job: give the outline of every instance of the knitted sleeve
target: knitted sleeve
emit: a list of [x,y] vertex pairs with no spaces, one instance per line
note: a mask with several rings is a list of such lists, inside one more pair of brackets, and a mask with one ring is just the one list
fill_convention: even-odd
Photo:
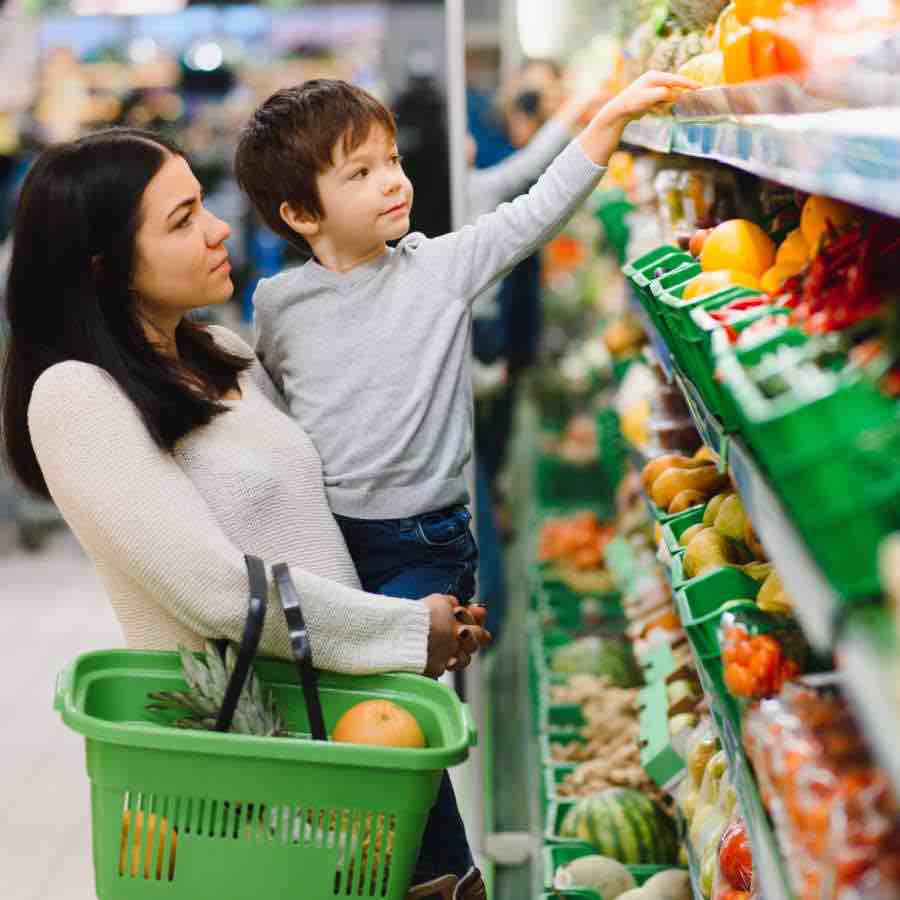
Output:
[[[29,428],[35,452],[53,499],[96,566],[130,587],[129,596],[152,598],[198,635],[239,640],[245,617],[248,588],[242,551],[228,540],[201,496],[175,460],[155,445],[134,407],[107,373],[88,364],[71,361],[52,366],[36,381],[29,409]],[[396,670],[422,672],[426,665],[429,612],[421,603],[373,595],[340,585],[295,567],[291,571],[303,600],[315,665],[320,669],[359,674]],[[277,604],[270,604],[260,647],[261,652],[286,658],[290,654],[286,626]]]
[[423,239],[414,235],[405,239],[403,245],[409,248],[429,271],[432,278],[441,285],[442,294],[460,298],[469,304],[484,290],[513,269],[515,265],[557,234],[572,215],[594,189],[606,170],[590,160],[574,140],[558,156],[530,191],[459,230],[434,239]]

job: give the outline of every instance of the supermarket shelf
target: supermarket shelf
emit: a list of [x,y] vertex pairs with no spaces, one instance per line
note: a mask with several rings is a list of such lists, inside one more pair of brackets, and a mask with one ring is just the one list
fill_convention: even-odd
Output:
[[[729,751],[730,772],[738,800],[738,805],[747,827],[748,837],[752,848],[754,872],[761,887],[760,895],[768,900],[789,899],[793,897],[781,855],[761,801],[751,766],[742,748],[738,748],[737,752]],[[725,731],[730,730],[727,720],[724,725]]]
[[823,193],[894,216],[900,216],[900,193],[894,189],[900,174],[900,107],[887,106],[867,109],[844,109],[785,115],[735,115],[710,119],[686,119],[671,117],[645,117],[628,125],[623,136],[624,142],[653,150],[715,160],[811,193]]
[[[821,572],[783,507],[746,447],[732,435],[726,435],[720,422],[708,410],[691,382],[675,372],[672,380],[682,391],[695,424],[703,440],[718,453],[723,464],[727,464],[755,530],[781,577],[788,592],[794,597],[797,604],[795,612],[812,646],[820,652],[831,649],[836,614],[841,607],[838,595]],[[662,340],[650,322],[644,322],[652,340]]]
[[879,762],[891,779],[896,793],[900,796],[900,701],[897,694],[898,648],[894,625],[888,613],[882,608],[874,607],[852,611],[848,618],[838,645],[839,668],[844,677],[844,684],[855,704],[854,711]]

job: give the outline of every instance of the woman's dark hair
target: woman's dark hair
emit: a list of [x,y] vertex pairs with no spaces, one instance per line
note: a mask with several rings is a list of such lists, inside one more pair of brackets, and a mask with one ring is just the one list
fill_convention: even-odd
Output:
[[[206,329],[184,318],[175,332],[180,361],[164,354],[149,341],[140,321],[137,300],[130,288],[135,264],[135,238],[141,224],[141,204],[145,189],[169,157],[183,154],[173,142],[150,132],[125,128],[102,131],[43,151],[25,179],[14,218],[12,257],[6,292],[10,336],[4,368],[2,427],[5,450],[13,472],[27,488],[40,495],[49,496],[28,432],[27,411],[36,379],[49,367],[64,360],[87,362],[106,370],[133,402],[156,444],[170,452],[178,440],[228,408],[215,400],[237,385],[237,375],[253,362],[221,349]],[[206,394],[190,387],[198,381],[209,389]]]

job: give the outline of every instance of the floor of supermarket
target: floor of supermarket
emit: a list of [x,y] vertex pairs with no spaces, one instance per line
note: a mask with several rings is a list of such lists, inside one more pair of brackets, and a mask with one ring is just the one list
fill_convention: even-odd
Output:
[[40,554],[34,556],[19,549],[15,525],[9,521],[0,521],[0,583],[4,584],[0,606],[0,628],[6,637],[2,655],[0,706],[4,719],[2,789],[5,800],[0,818],[1,895],[12,900],[93,900],[89,787],[85,770],[82,738],[62,726],[51,705],[55,674],[65,663],[84,650],[121,644],[120,630],[94,570],[70,532],[60,529],[52,534]]

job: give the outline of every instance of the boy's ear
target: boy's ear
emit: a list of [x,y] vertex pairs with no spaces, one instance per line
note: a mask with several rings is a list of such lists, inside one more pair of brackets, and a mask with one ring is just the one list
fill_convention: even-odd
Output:
[[300,235],[307,238],[317,234],[319,230],[319,220],[305,212],[299,214],[287,201],[283,201],[279,208],[279,213],[283,221],[294,231]]

